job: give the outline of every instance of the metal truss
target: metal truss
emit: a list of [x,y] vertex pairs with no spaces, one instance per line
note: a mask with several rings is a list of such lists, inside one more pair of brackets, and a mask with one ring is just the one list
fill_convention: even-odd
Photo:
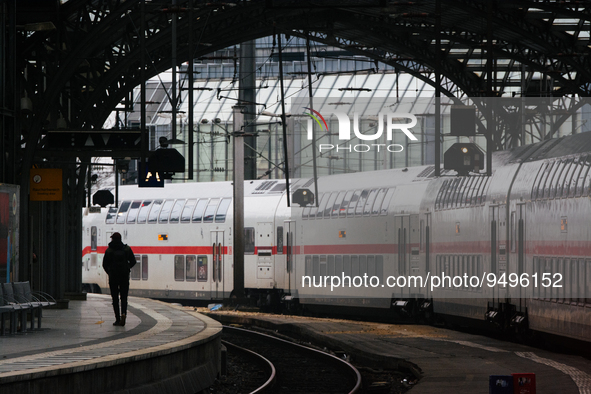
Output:
[[[549,96],[573,95],[583,97],[591,96],[591,67],[588,50],[591,2],[521,1],[427,0],[411,2],[388,1],[308,2],[289,0],[260,0],[211,3],[200,0],[179,0],[174,8],[169,1],[151,1],[144,4],[139,0],[71,0],[62,5],[61,18],[55,31],[19,35],[19,67],[23,69],[21,85],[33,102],[36,111],[26,120],[21,142],[26,147],[23,156],[23,168],[30,166],[34,151],[43,144],[43,131],[55,127],[57,118],[64,117],[70,128],[87,129],[101,127],[107,116],[141,81],[142,66],[146,79],[171,67],[170,45],[172,34],[172,19],[177,17],[178,63],[248,40],[277,33],[305,36],[389,64],[434,86],[436,73],[441,74],[441,94],[458,98],[499,97],[507,94]],[[504,134],[508,128],[502,126],[494,138],[498,147],[514,145],[515,134]],[[146,64],[140,64],[142,49],[145,53]],[[145,47],[141,49],[140,38],[144,33]],[[190,40],[194,43],[194,48],[187,48]],[[438,1],[442,11],[437,13]]]

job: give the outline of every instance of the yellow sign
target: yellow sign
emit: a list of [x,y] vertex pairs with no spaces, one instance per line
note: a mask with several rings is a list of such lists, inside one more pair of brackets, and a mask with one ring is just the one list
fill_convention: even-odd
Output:
[[62,201],[62,169],[37,169],[30,169],[30,201]]
[[168,234],[158,234],[158,240],[161,241],[167,241],[168,239]]

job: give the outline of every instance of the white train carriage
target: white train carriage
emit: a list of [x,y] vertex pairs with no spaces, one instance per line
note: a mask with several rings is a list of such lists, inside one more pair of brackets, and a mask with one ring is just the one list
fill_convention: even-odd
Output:
[[[432,312],[444,317],[457,317],[480,323],[489,320],[504,330],[527,328],[589,342],[591,329],[591,206],[591,134],[586,133],[493,154],[493,175],[456,176],[450,171],[435,179],[433,166],[319,177],[319,207],[288,207],[284,180],[245,181],[245,287],[247,294],[265,304],[294,299],[309,307],[348,306],[351,313],[399,310],[409,314]],[[84,281],[91,288],[109,291],[101,264],[111,232],[118,231],[135,252],[139,263],[131,274],[131,294],[167,299],[219,300],[230,296],[233,288],[232,189],[230,182],[216,183],[171,184],[162,189],[120,188],[119,207],[84,216]],[[408,276],[425,278],[443,275],[476,277],[485,283],[464,282],[459,286],[409,283]],[[313,189],[312,179],[293,180],[291,192],[304,188]],[[407,283],[387,283],[389,278],[406,277]],[[351,277],[350,283],[335,283],[334,278]],[[364,283],[353,282],[354,278],[367,276]]]

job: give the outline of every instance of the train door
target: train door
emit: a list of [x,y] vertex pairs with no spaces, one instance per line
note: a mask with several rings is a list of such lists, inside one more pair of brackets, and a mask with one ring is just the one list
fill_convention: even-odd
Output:
[[[395,229],[397,238],[398,252],[397,254],[398,270],[397,276],[406,276],[410,274],[409,265],[410,260],[409,251],[409,246],[410,215],[395,215]],[[404,298],[408,297],[410,293],[408,287],[399,290],[400,296]]]
[[296,289],[295,283],[296,279],[295,276],[295,254],[294,256],[295,248],[295,243],[296,223],[292,221],[284,221],[284,240],[285,270],[287,284],[286,291],[291,294],[292,289]]
[[211,267],[212,267],[211,284],[211,296],[215,299],[220,299],[224,298],[224,293],[225,289],[224,282],[225,278],[224,271],[224,252],[225,248],[224,237],[224,231],[211,231],[212,262]]
[[257,225],[255,243],[257,258],[257,282],[264,288],[268,288],[273,287],[274,275],[274,268],[272,262],[273,236],[273,223],[269,222],[259,222]]
[[[510,246],[512,254],[512,260],[516,263],[512,264],[515,268],[511,271],[518,275],[519,279],[523,273],[528,272],[526,267],[525,248],[525,215],[526,207],[525,203],[517,203],[514,210],[510,213],[509,223],[510,229]],[[524,302],[527,297],[527,288],[523,288],[520,286],[516,286],[515,298],[523,299]],[[520,304],[525,308],[525,305]]]
[[[504,205],[490,206],[491,246],[491,251],[490,262],[491,260],[490,272],[494,273],[498,279],[502,278],[504,274],[506,280],[507,272],[507,259],[506,224],[506,206]],[[505,296],[506,289],[505,289],[498,285],[493,290],[493,297],[498,299]]]

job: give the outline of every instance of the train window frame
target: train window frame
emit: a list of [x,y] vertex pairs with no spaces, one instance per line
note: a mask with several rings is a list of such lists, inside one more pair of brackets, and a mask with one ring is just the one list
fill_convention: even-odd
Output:
[[324,208],[322,211],[322,218],[326,219],[330,219],[332,214],[332,209],[335,201],[338,194],[338,192],[331,192]]
[[304,220],[308,220],[308,218],[311,208],[311,204],[310,206],[306,205],[302,210],[302,219]]
[[153,224],[158,222],[158,218],[164,201],[165,200],[159,199],[152,201],[152,207],[150,210],[148,217],[148,224]]
[[343,275],[343,255],[335,255],[334,268],[335,275],[339,276]]
[[189,282],[195,282],[197,279],[197,256],[195,255],[186,255],[185,258],[185,280]]
[[359,276],[364,277],[362,276],[367,275],[367,269],[368,271],[367,262],[367,255],[359,255]]
[[396,188],[395,187],[393,188],[389,188],[382,204],[380,212],[380,216],[387,216],[391,201],[395,192]]
[[[559,273],[562,275],[562,273],[564,269],[564,263],[563,258],[559,257],[560,258],[557,258],[555,273]],[[557,303],[564,303],[564,290],[559,288],[557,290],[557,295],[556,300],[557,298]]]
[[576,159],[578,159],[576,163],[576,167],[573,173],[573,176],[570,183],[568,196],[573,198],[576,197],[577,187],[580,175],[584,168],[584,164],[586,156],[580,156]]
[[276,243],[277,241],[276,248],[278,256],[283,254],[283,244],[284,246],[283,239],[284,235],[283,230],[283,226],[277,226],[276,233]]
[[128,213],[126,220],[127,225],[128,224],[135,224],[136,222],[137,216],[139,212],[139,208],[141,208],[141,205],[142,201],[140,200],[133,200],[129,208]]
[[568,162],[564,160],[560,160],[558,167],[556,171],[550,184],[549,195],[549,199],[561,198],[558,195],[558,188],[561,183],[564,172]]
[[585,271],[586,271],[585,258],[578,258],[578,276],[577,274],[578,283],[577,290],[578,306],[584,306],[585,302],[585,289],[590,284],[585,282],[586,275]]
[[346,192],[344,191],[339,191],[335,200],[333,204],[332,211],[330,216],[333,220],[339,218],[341,205],[343,201],[346,194]]
[[367,197],[365,205],[363,209],[363,216],[371,216],[372,214],[373,206],[378,193],[379,189],[371,189]]
[[314,278],[318,279],[320,275],[320,256],[318,255],[313,255],[312,258],[312,278]]
[[371,214],[373,216],[379,216],[382,203],[387,194],[388,189],[386,188],[379,188],[374,203],[372,207]]
[[184,199],[177,199],[173,205],[169,216],[169,223],[172,224],[176,224],[180,223],[180,216],[186,202],[186,200]]
[[158,223],[161,224],[167,224],[169,221],[169,217],[175,202],[175,200],[173,199],[166,199],[163,203],[160,211],[158,217]]
[[569,194],[570,186],[572,183],[572,179],[578,167],[578,158],[571,158],[567,171],[566,170],[564,181],[562,185],[561,194],[561,198],[566,198],[570,197],[570,192]]
[[141,260],[141,280],[143,281],[148,280],[149,270],[148,259],[148,255],[142,255]]
[[350,275],[352,279],[351,279],[352,281],[355,276],[359,276],[359,256],[357,255],[352,255],[350,256],[351,260],[351,275]]
[[591,167],[590,163],[591,161],[591,155],[587,156],[581,157],[580,164],[581,168],[579,172],[578,178],[576,179],[575,192],[575,197],[579,197],[583,196],[585,183],[589,170]]
[[543,173],[548,164],[548,162],[544,162],[539,165],[538,170],[534,179],[532,186],[530,197],[531,200],[536,200],[538,195],[539,184]]
[[[207,198],[203,198],[198,200],[193,211],[191,218],[191,222],[194,223],[202,223],[202,222],[204,215],[205,209],[207,206],[209,199]],[[195,215],[199,215],[198,217]]]
[[454,207],[457,208],[461,208],[462,206],[462,201],[465,189],[467,182],[470,177],[466,176],[464,176],[459,178],[460,181],[459,181],[456,193],[456,197],[454,201]]
[[90,247],[92,252],[96,252],[98,247],[97,227],[98,226],[91,226],[90,229]]
[[317,215],[319,211],[319,207],[325,197],[327,193],[320,193],[320,195],[318,201],[320,202],[318,208],[316,205],[312,205],[308,214],[308,219],[311,220],[316,219]]
[[591,156],[588,156],[587,163],[589,163],[584,179],[582,187],[582,196],[589,196],[589,192],[591,187]]
[[[327,274],[327,268],[328,256],[326,255],[320,255],[319,258],[319,275],[318,277],[322,280]],[[321,282],[322,281],[318,282],[321,283]]]
[[[550,274],[551,280],[554,276],[554,273],[557,272],[558,268],[558,262],[556,257],[552,257],[550,265],[551,275]],[[558,288],[554,288],[551,285],[550,290],[550,301],[556,303],[558,298],[559,294]]]
[[120,203],[119,208],[117,213],[116,224],[125,224],[129,208],[131,205],[131,200],[125,200]]
[[342,218],[347,216],[347,212],[348,206],[353,195],[355,191],[353,190],[348,190],[346,192],[340,207],[339,210],[339,217]]
[[148,215],[152,206],[152,200],[143,200],[140,208],[138,214],[136,221],[136,224],[146,224],[148,220]]
[[118,207],[112,206],[110,206],[106,214],[105,220],[105,224],[115,224],[116,219],[118,210]]
[[323,194],[323,195],[316,212],[315,219],[323,219],[324,217],[324,212],[328,202],[330,199],[332,194],[331,192],[327,192]]
[[443,189],[446,185],[448,181],[449,180],[444,180],[439,189],[435,199],[435,210],[439,210],[441,209],[440,204],[441,206],[441,198],[443,191]]
[[217,210],[217,208],[221,200],[220,198],[211,198],[208,203],[203,215],[203,223],[214,223],[215,214]]
[[555,165],[556,161],[550,161],[544,170],[541,177],[537,195],[537,199],[542,199],[546,198],[547,195],[545,190],[546,186],[547,179],[549,178],[552,171]]
[[347,287],[351,287],[352,278],[351,277],[351,262],[350,255],[343,255],[343,273],[344,277],[349,277],[349,282]]
[[375,262],[376,275],[379,279],[381,283],[383,280],[383,274],[384,260],[384,256],[382,255],[377,255],[375,261]]
[[197,199],[187,199],[180,215],[180,223],[191,223],[193,212],[197,203]]
[[376,276],[375,263],[375,256],[373,255],[368,255],[367,258],[367,275],[370,280],[370,284],[371,282],[371,278],[375,276]]
[[353,195],[352,195],[347,208],[347,217],[354,217],[355,215],[356,207],[359,200],[360,194],[361,196],[362,190],[358,190],[360,189],[354,191]]
[[586,259],[586,278],[585,283],[587,284],[585,287],[586,292],[585,297],[585,304],[587,307],[591,307],[591,286],[588,285],[591,284],[591,259]]
[[480,177],[476,177],[476,181],[474,183],[470,197],[470,206],[474,206],[478,205],[478,200],[480,187],[484,180],[482,176],[478,176]]
[[457,207],[459,208],[463,208],[466,206],[466,202],[465,197],[469,192],[470,185],[473,178],[473,177],[469,176],[465,176],[463,180],[461,186],[457,202]]
[[222,198],[216,210],[214,221],[216,223],[225,223],[226,217],[227,217],[227,213],[231,204],[232,200],[231,198]]
[[207,282],[208,280],[208,259],[207,255],[197,255],[197,282]]
[[335,269],[334,265],[335,261],[335,256],[333,255],[328,255],[327,258],[327,275],[332,276],[336,275],[335,274]]
[[[185,256],[183,255],[174,255],[173,270],[174,268],[174,280],[178,282],[179,281],[184,281],[185,279]],[[181,276],[181,272],[182,270],[182,274]]]
[[574,285],[576,284],[578,286],[578,259],[574,258],[571,258],[571,268],[569,284],[570,284],[570,304],[572,305],[576,305],[578,301],[578,292],[574,289],[578,288]]
[[304,275],[311,278],[312,272],[313,272],[312,267],[312,256],[310,255],[305,255]]
[[244,230],[244,253],[246,254],[253,255],[255,252],[255,235],[256,235],[254,227],[245,227]]
[[549,199],[552,185],[555,174],[560,166],[560,161],[558,160],[554,160],[550,169],[546,177],[544,184],[542,198],[545,199]]
[[130,273],[130,279],[133,280],[140,280],[141,278],[141,263],[142,265],[141,259],[141,255],[137,254],[135,255],[134,255],[136,262],[136,264],[131,268]]

